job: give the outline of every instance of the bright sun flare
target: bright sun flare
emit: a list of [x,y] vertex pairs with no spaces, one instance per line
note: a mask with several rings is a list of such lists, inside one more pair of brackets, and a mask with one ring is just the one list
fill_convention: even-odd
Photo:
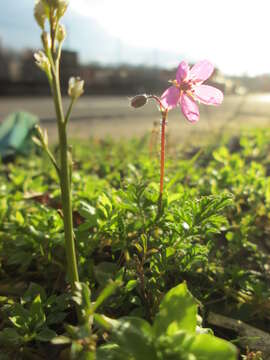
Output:
[[204,58],[210,59],[226,73],[247,73],[252,74],[268,72],[270,68],[269,60],[270,54],[269,47],[265,46],[268,30],[270,7],[270,2],[266,0],[257,1],[261,5],[255,7],[254,1],[234,0],[221,1],[207,0],[202,1],[196,0],[190,2],[178,0],[168,0],[164,3],[153,0],[138,0],[134,3],[121,0],[77,0],[71,3],[73,10],[85,16],[96,19],[101,26],[112,35],[117,37],[129,45],[169,51],[185,54],[187,59],[196,60]]

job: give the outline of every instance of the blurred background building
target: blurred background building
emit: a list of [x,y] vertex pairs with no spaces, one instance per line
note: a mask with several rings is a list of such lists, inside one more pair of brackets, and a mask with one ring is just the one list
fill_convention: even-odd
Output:
[[[69,76],[81,76],[85,81],[86,94],[111,95],[123,94],[130,95],[140,92],[159,92],[167,86],[167,80],[174,77],[177,64],[183,59],[193,63],[204,58],[209,59],[217,66],[211,82],[227,93],[242,94],[248,91],[257,92],[270,92],[270,80],[269,51],[263,38],[267,32],[267,16],[270,5],[268,1],[263,1],[260,8],[253,6],[252,2],[236,2],[232,0],[223,1],[218,3],[211,0],[188,2],[184,3],[177,0],[168,0],[168,8],[158,6],[154,0],[137,0],[131,11],[129,3],[122,0],[70,0],[70,6],[63,20],[68,35],[65,41],[62,59],[62,85],[65,92]],[[33,17],[34,0],[2,0],[0,6],[0,95],[48,95],[47,79],[34,64],[33,54],[40,46],[40,31]],[[179,18],[179,13],[189,15]],[[164,10],[170,15],[164,17]]]
[[[166,87],[169,79],[174,79],[176,68],[169,69],[156,66],[149,66],[124,64],[112,65],[106,65],[96,62],[85,64],[80,64],[78,52],[66,49],[62,52],[61,67],[62,84],[63,90],[67,88],[68,81],[71,76],[79,76],[85,80],[85,93],[96,95],[130,95],[144,92],[148,93],[157,92]],[[15,51],[6,49],[0,46],[0,95],[48,95],[49,91],[46,77],[35,64],[34,59],[34,50]],[[224,76],[219,69],[215,69],[214,73],[209,82],[223,91],[227,93],[241,94],[246,91],[270,91],[270,75],[262,75],[250,78],[246,76]]]

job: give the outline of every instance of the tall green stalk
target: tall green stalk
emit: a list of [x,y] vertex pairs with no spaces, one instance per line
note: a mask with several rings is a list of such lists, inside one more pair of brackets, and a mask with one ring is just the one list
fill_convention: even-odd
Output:
[[59,67],[58,60],[52,78],[52,88],[57,120],[59,141],[60,155],[60,180],[63,216],[65,236],[65,243],[68,273],[72,289],[74,290],[75,286],[75,282],[79,281],[75,248],[73,228],[72,208],[71,179],[70,173],[71,165],[69,159],[66,125],[67,124],[63,110],[59,76]]
[[[61,191],[63,219],[64,224],[65,242],[66,255],[68,275],[72,290],[76,290],[76,284],[79,280],[75,247],[73,227],[72,208],[71,167],[71,158],[68,147],[66,127],[71,113],[72,107],[76,100],[82,95],[84,82],[78,78],[70,78],[68,93],[69,93],[71,100],[70,104],[65,117],[63,108],[60,84],[60,62],[62,45],[66,35],[65,27],[59,23],[60,18],[63,16],[68,6],[68,0],[37,0],[35,5],[34,14],[36,20],[42,31],[42,40],[44,51],[40,51],[35,54],[36,63],[47,75],[54,101],[56,114],[59,140],[60,158],[60,163],[58,164],[48,146],[48,140],[40,128],[38,129],[39,139],[34,140],[44,148],[53,164],[56,169],[59,179]],[[47,21],[50,29],[49,33],[45,30]]]

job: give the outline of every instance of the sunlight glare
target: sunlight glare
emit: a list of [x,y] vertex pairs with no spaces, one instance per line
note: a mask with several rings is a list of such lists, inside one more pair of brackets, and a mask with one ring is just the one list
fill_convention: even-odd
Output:
[[269,59],[269,47],[264,45],[268,31],[268,15],[270,11],[270,2],[266,0],[259,1],[260,6],[255,6],[254,1],[232,0],[223,1],[205,0],[195,0],[191,2],[175,0],[168,0],[164,2],[158,2],[154,0],[138,0],[134,3],[121,0],[77,0],[71,4],[74,11],[94,19],[111,35],[132,46],[168,51],[184,55],[189,60],[193,61],[203,58],[209,58],[225,72],[230,73],[248,73],[252,75],[258,73],[268,72],[270,68]]

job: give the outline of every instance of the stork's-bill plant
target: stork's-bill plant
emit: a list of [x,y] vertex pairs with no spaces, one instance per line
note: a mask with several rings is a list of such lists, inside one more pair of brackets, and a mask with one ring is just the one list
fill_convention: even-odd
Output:
[[214,71],[214,65],[207,60],[202,60],[195,64],[191,69],[186,61],[182,61],[177,68],[175,80],[169,80],[171,86],[163,92],[160,98],[154,95],[148,95],[144,94],[135,96],[131,100],[131,106],[134,108],[138,108],[144,106],[150,98],[157,102],[161,115],[161,131],[160,166],[160,192],[158,208],[158,213],[160,214],[162,207],[162,198],[164,185],[165,159],[165,131],[167,123],[167,118],[168,112],[179,105],[185,118],[192,123],[196,123],[199,119],[199,109],[195,101],[208,105],[220,105],[223,100],[223,93],[218,89],[212,86],[203,84],[203,82],[210,78]]

